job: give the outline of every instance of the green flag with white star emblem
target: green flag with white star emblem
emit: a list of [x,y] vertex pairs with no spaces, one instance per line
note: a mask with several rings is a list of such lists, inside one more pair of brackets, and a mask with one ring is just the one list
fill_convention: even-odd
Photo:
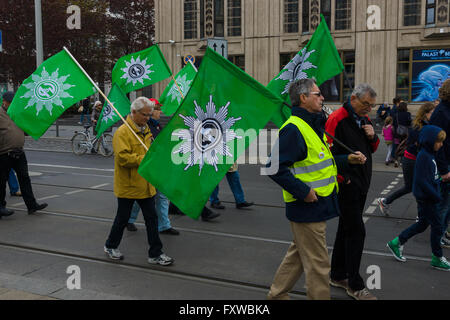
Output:
[[[96,127],[97,137],[99,137],[108,129],[121,119],[120,117],[108,103],[109,102],[105,102],[98,120]],[[124,92],[120,88],[117,84],[114,84],[108,96],[108,99],[119,112],[121,116],[125,118],[130,112],[131,103]]]
[[153,45],[153,46],[138,52],[130,54],[120,58],[115,65],[112,71],[112,83],[118,84],[125,93],[128,93],[142,88],[166,79],[172,75],[171,71],[162,53],[157,45]]
[[[328,80],[341,73],[344,69],[341,59],[334,43],[323,15],[321,15],[322,19],[318,27],[305,47],[299,52],[293,58],[267,86],[267,89],[282,97],[283,100],[290,103],[289,95],[288,91],[291,83],[297,80],[309,78],[315,78],[318,87]],[[272,120],[279,128],[290,117],[291,111],[288,106],[284,106],[279,112],[275,113]]]
[[67,109],[71,106],[96,92],[91,82],[66,51],[62,50],[42,63],[33,74],[24,81],[16,93],[7,113],[17,126],[36,140],[41,137],[57,118]]
[[195,67],[189,62],[185,67],[180,70],[175,77],[176,83],[172,80],[168,85],[162,94],[159,101],[162,105],[161,109],[164,114],[168,116],[172,115],[177,109],[180,105],[183,99],[187,94],[190,88],[192,82],[195,77],[196,73]]
[[187,95],[168,124],[158,135],[139,167],[138,173],[165,195],[183,212],[192,218],[197,219],[212,192],[230,168],[258,135],[270,119],[273,113],[280,108],[283,101],[239,68],[212,50],[207,48],[198,72]]

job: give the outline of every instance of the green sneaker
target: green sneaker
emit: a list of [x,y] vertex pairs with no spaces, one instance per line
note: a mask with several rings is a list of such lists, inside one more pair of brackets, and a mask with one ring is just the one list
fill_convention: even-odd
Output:
[[406,258],[404,258],[402,254],[403,248],[403,246],[401,245],[398,237],[387,243],[387,246],[390,250],[396,259],[401,262],[406,262]]
[[450,271],[450,263],[445,259],[447,258],[443,257],[439,258],[432,254],[431,266],[436,269],[443,271]]

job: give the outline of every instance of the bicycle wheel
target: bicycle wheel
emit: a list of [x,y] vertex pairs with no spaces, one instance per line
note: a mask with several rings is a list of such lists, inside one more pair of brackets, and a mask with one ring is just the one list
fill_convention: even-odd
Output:
[[87,152],[88,150],[88,140],[87,136],[83,133],[76,133],[72,138],[72,149],[73,153],[77,155],[81,155]]
[[113,137],[111,134],[103,134],[101,138],[101,142],[99,142],[99,153],[104,156],[107,157],[111,156],[113,153],[112,141]]

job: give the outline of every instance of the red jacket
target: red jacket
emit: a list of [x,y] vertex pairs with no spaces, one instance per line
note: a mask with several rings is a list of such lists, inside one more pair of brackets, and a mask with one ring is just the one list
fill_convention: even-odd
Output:
[[[363,195],[367,193],[370,186],[372,171],[372,153],[376,152],[380,141],[377,135],[370,141],[363,130],[358,124],[353,115],[354,111],[351,107],[349,101],[340,108],[331,114],[326,123],[326,131],[354,151],[361,151],[367,158],[365,165],[349,165],[348,168],[340,169],[338,179],[340,183],[346,182],[350,179],[352,183],[356,185]],[[350,153],[337,143],[333,143],[333,139],[328,137],[328,141],[330,145],[333,155],[340,155]],[[365,117],[361,120],[367,124],[373,125],[369,117]]]

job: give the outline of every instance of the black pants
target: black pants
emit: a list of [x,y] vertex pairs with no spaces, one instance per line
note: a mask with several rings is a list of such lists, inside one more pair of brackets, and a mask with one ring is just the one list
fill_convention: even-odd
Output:
[[334,280],[341,280],[348,279],[349,287],[353,290],[360,290],[365,287],[365,283],[359,273],[361,259],[364,247],[365,235],[365,226],[362,217],[367,194],[361,194],[358,188],[351,185],[341,186],[338,194],[340,211],[339,223],[333,250],[332,254],[331,271],[330,277]]
[[17,176],[21,191],[23,199],[29,211],[37,206],[37,204],[32,190],[31,181],[29,176],[28,169],[27,161],[24,151],[21,155],[16,158],[11,157],[6,154],[0,155],[0,206],[5,208],[6,204],[5,196],[6,198],[6,185],[9,175],[11,168],[15,171]]
[[154,198],[138,199],[132,199],[118,198],[118,208],[116,216],[108,238],[105,244],[107,248],[115,249],[119,246],[129,219],[134,202],[137,201],[142,211],[145,222],[148,242],[149,246],[148,255],[151,258],[155,258],[162,254],[162,243],[159,237],[157,216],[155,208],[155,203]]
[[411,192],[412,192],[414,174],[415,164],[415,160],[410,159],[405,157],[403,157],[402,163],[402,167],[404,179],[404,186],[401,188],[397,190],[387,197],[385,202],[386,204],[390,204],[397,199]]

